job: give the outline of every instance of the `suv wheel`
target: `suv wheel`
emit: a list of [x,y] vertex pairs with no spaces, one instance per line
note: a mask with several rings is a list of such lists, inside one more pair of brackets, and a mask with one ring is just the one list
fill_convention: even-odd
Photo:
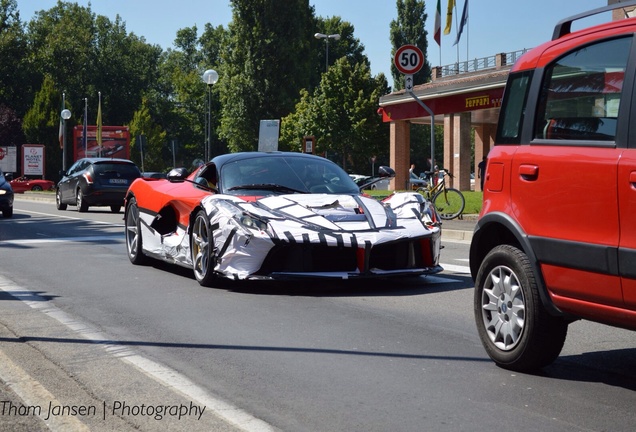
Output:
[[85,200],[84,200],[82,191],[78,188],[76,196],[76,204],[78,212],[87,212],[89,207]]
[[548,314],[541,301],[536,281],[527,255],[516,247],[509,245],[499,245],[491,250],[482,262],[475,281],[474,312],[479,336],[488,354],[495,363],[503,368],[518,371],[532,371],[550,364],[558,357],[566,338],[568,322]]

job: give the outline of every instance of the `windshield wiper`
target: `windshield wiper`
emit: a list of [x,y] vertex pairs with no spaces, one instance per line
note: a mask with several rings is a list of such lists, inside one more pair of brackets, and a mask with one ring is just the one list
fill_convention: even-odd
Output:
[[299,193],[308,193],[307,191],[303,191],[292,188],[287,186],[277,184],[273,184],[248,184],[230,187],[228,191],[243,189],[250,190],[268,190],[284,192]]

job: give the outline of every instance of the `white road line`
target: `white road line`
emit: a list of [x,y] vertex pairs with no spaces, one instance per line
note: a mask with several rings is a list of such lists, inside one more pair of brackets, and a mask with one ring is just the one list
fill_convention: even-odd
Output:
[[[0,377],[8,386],[28,406],[49,406],[44,401],[50,402],[53,406],[60,406],[61,404],[52,394],[37,381],[33,380],[27,372],[14,363],[0,350]],[[51,431],[76,431],[81,432],[90,430],[87,426],[75,417],[69,416],[50,416],[46,410],[39,410],[38,415],[47,425]]]
[[[136,353],[132,349],[114,344],[104,345],[105,350],[110,354],[137,367],[144,373],[167,386],[204,405],[219,417],[247,432],[263,432],[276,430],[272,426],[237,407],[213,396],[188,378],[175,370],[146,358]],[[107,336],[88,325],[72,317],[60,309],[45,301],[37,301],[21,300],[33,309],[38,310],[53,318],[87,340],[97,341],[111,340]],[[12,291],[29,291],[25,288],[21,287],[10,280],[0,275],[0,290],[4,291],[11,295]],[[20,295],[15,297],[20,300]]]
[[0,241],[1,245],[12,245],[19,246],[35,244],[60,243],[89,242],[96,242],[118,240],[124,241],[124,233],[117,233],[119,234],[96,236],[68,237],[58,238],[25,239],[7,240]]
[[446,264],[440,263],[440,266],[444,268],[444,270],[449,271],[451,271],[457,273],[463,273],[470,274],[470,268],[467,266],[462,266],[450,264]]
[[[87,222],[103,225],[117,227],[124,227],[124,224],[115,224],[111,222],[107,222],[95,220],[88,219],[80,217],[74,217],[61,215],[27,210],[22,210],[21,208],[20,212],[37,215],[52,217]],[[123,214],[122,217],[123,219]]]

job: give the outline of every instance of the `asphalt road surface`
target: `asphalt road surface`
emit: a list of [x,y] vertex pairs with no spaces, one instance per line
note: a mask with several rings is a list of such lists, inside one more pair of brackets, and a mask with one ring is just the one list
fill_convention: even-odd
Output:
[[632,431],[636,422],[635,333],[585,322],[572,323],[563,353],[553,365],[534,375],[512,373],[496,367],[487,357],[476,335],[472,309],[473,284],[467,272],[468,243],[446,237],[441,257],[445,272],[433,277],[366,283],[237,283],[221,281],[215,288],[200,288],[189,270],[158,263],[147,266],[131,266],[125,252],[122,214],[113,214],[106,208],[93,208],[86,214],[57,210],[51,202],[17,199],[13,218],[0,220],[0,430],[68,430],[121,431],[127,430],[368,431],[464,431],[487,430],[544,431]]

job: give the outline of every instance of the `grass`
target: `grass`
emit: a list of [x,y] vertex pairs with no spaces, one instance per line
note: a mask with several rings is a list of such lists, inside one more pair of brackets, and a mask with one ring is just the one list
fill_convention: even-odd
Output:
[[[478,214],[480,211],[482,206],[483,194],[482,192],[468,191],[461,191],[465,198],[465,205],[464,214]],[[376,198],[381,199],[388,196],[393,192],[384,190],[366,190],[365,193]]]

